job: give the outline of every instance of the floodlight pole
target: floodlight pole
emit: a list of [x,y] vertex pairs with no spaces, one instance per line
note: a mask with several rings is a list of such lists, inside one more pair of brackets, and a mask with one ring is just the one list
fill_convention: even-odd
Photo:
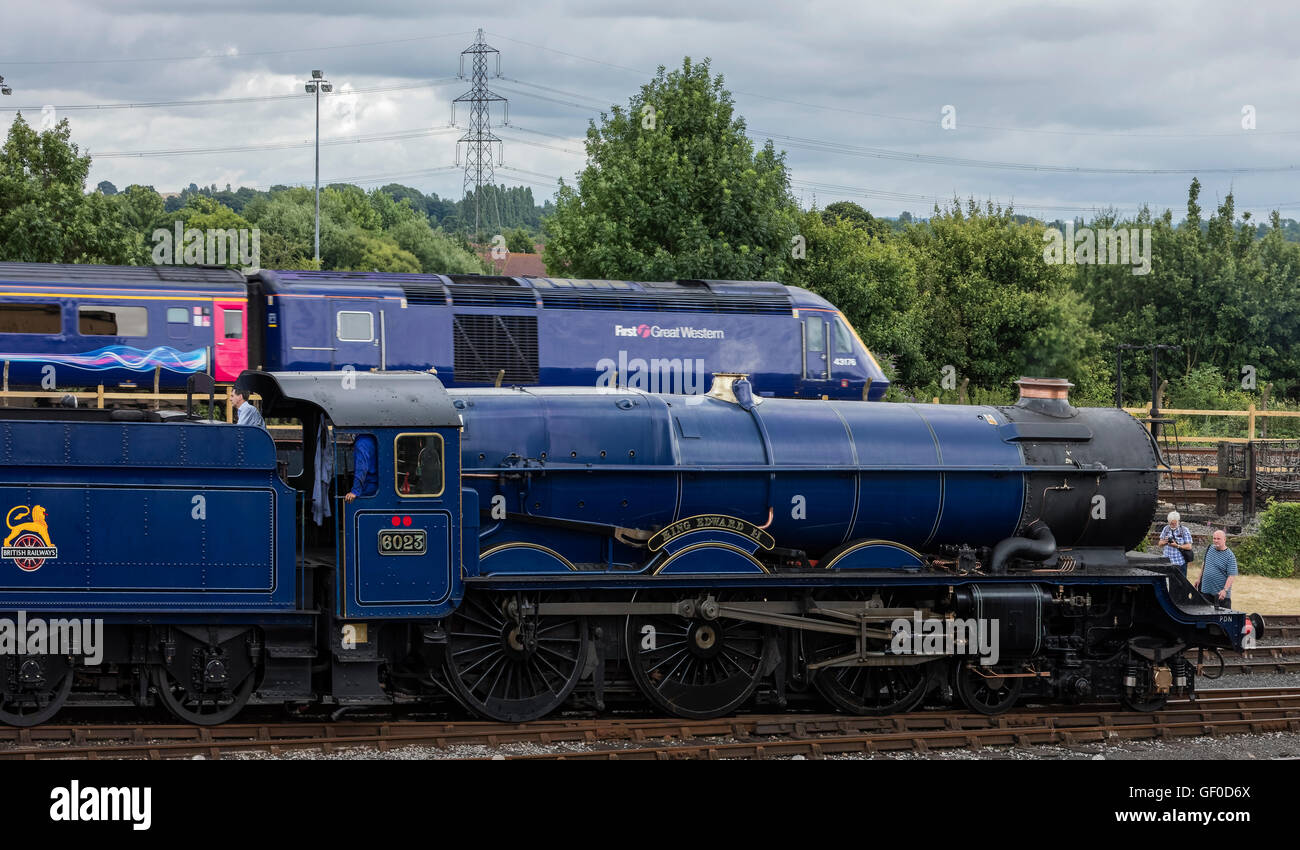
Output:
[[320,196],[319,171],[320,155],[319,151],[320,111],[320,95],[322,91],[327,93],[332,90],[332,84],[323,79],[323,72],[319,70],[312,70],[312,79],[305,84],[305,92],[315,94],[316,119],[315,132],[315,201],[314,258],[319,264],[320,256]]

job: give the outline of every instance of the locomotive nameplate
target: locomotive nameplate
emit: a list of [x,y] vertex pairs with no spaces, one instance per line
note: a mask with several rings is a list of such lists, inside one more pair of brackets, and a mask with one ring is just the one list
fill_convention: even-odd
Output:
[[726,531],[746,537],[758,544],[765,549],[771,549],[774,545],[774,540],[766,531],[750,522],[730,516],[717,514],[703,514],[683,519],[666,526],[649,539],[648,546],[651,551],[657,551],[674,539],[688,533],[702,531]]
[[378,552],[382,555],[424,555],[427,551],[427,538],[426,531],[421,529],[381,529],[378,533]]

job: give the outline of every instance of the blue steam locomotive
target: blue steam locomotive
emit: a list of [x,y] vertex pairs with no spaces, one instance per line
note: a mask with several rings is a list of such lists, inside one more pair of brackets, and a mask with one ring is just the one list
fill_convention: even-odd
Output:
[[204,371],[220,381],[233,381],[248,366],[273,370],[435,370],[447,387],[518,385],[627,387],[657,393],[704,394],[714,371],[745,371],[761,396],[879,400],[890,382],[839,310],[812,292],[775,283],[701,280],[653,282],[338,272],[263,271],[247,278],[230,269],[173,266],[135,267],[0,263],[0,355],[8,386],[70,387],[92,385],[183,387],[189,374]]
[[[636,692],[658,709],[691,719],[721,715],[760,698],[778,703],[819,696],[848,713],[887,713],[912,709],[940,682],[971,710],[996,714],[1020,700],[1118,700],[1145,710],[1196,686],[1188,649],[1237,647],[1263,623],[1208,604],[1163,557],[1125,552],[1146,534],[1156,503],[1157,448],[1141,425],[1119,410],[1072,408],[1060,381],[1025,380],[1015,406],[871,405],[762,398],[744,377],[720,375],[706,395],[663,395],[622,388],[449,389],[430,373],[245,372],[238,381],[264,399],[264,414],[301,425],[305,447],[300,468],[285,465],[264,429],[202,420],[190,412],[0,408],[0,504],[10,524],[0,561],[0,641],[22,623],[23,651],[0,653],[0,721],[42,723],[69,702],[161,704],[186,722],[221,723],[252,703],[366,705],[453,699],[488,719],[519,721]],[[377,446],[372,463],[351,447],[363,437]],[[55,641],[75,624],[82,645]]]

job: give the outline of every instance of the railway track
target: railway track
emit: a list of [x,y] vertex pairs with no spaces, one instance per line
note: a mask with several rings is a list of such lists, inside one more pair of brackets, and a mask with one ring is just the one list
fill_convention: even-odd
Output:
[[239,753],[283,753],[299,749],[327,753],[363,747],[381,752],[408,746],[434,747],[530,745],[552,748],[546,752],[503,755],[508,759],[696,759],[792,757],[821,758],[831,755],[995,746],[1069,745],[1106,740],[1267,731],[1300,731],[1300,688],[1207,690],[1196,700],[1175,701],[1158,713],[1147,714],[1097,706],[1047,710],[1022,709],[994,717],[954,711],[925,711],[891,717],[852,717],[834,714],[747,715],[695,722],[672,718],[591,718],[550,720],[516,725],[482,722],[364,721],[228,724],[220,727],[100,725],[0,729],[0,760],[220,758]]
[[638,747],[504,756],[508,760],[650,760],[803,758],[820,759],[838,755],[869,755],[894,752],[926,753],[944,749],[973,749],[1003,746],[1075,745],[1135,739],[1185,737],[1252,732],[1300,731],[1300,693],[1290,689],[1266,689],[1279,691],[1266,696],[1260,688],[1257,693],[1236,690],[1237,696],[1205,697],[1195,702],[1181,701],[1153,714],[1109,711],[1049,712],[1018,711],[992,718],[970,715],[952,715],[942,719],[948,724],[944,729],[912,725],[914,714],[897,718],[905,728],[878,731],[817,729],[809,725],[756,730],[776,737],[765,740],[686,742],[660,742]]
[[[1242,652],[1223,652],[1223,674],[1282,673],[1300,672],[1300,645],[1266,645]],[[1188,653],[1188,658],[1195,661],[1195,653]],[[1209,667],[1214,662],[1207,662],[1205,666]]]
[[[1268,639],[1291,639],[1300,638],[1300,615],[1264,615],[1264,637]],[[1267,647],[1261,647],[1258,649],[1267,649]]]

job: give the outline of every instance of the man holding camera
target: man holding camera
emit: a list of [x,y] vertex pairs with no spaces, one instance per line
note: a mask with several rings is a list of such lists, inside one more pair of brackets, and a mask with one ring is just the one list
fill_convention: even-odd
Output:
[[1180,514],[1176,511],[1171,511],[1167,516],[1168,524],[1161,530],[1160,544],[1163,548],[1163,554],[1175,567],[1180,566],[1186,567],[1191,558],[1192,548],[1192,536],[1189,528],[1181,525]]

